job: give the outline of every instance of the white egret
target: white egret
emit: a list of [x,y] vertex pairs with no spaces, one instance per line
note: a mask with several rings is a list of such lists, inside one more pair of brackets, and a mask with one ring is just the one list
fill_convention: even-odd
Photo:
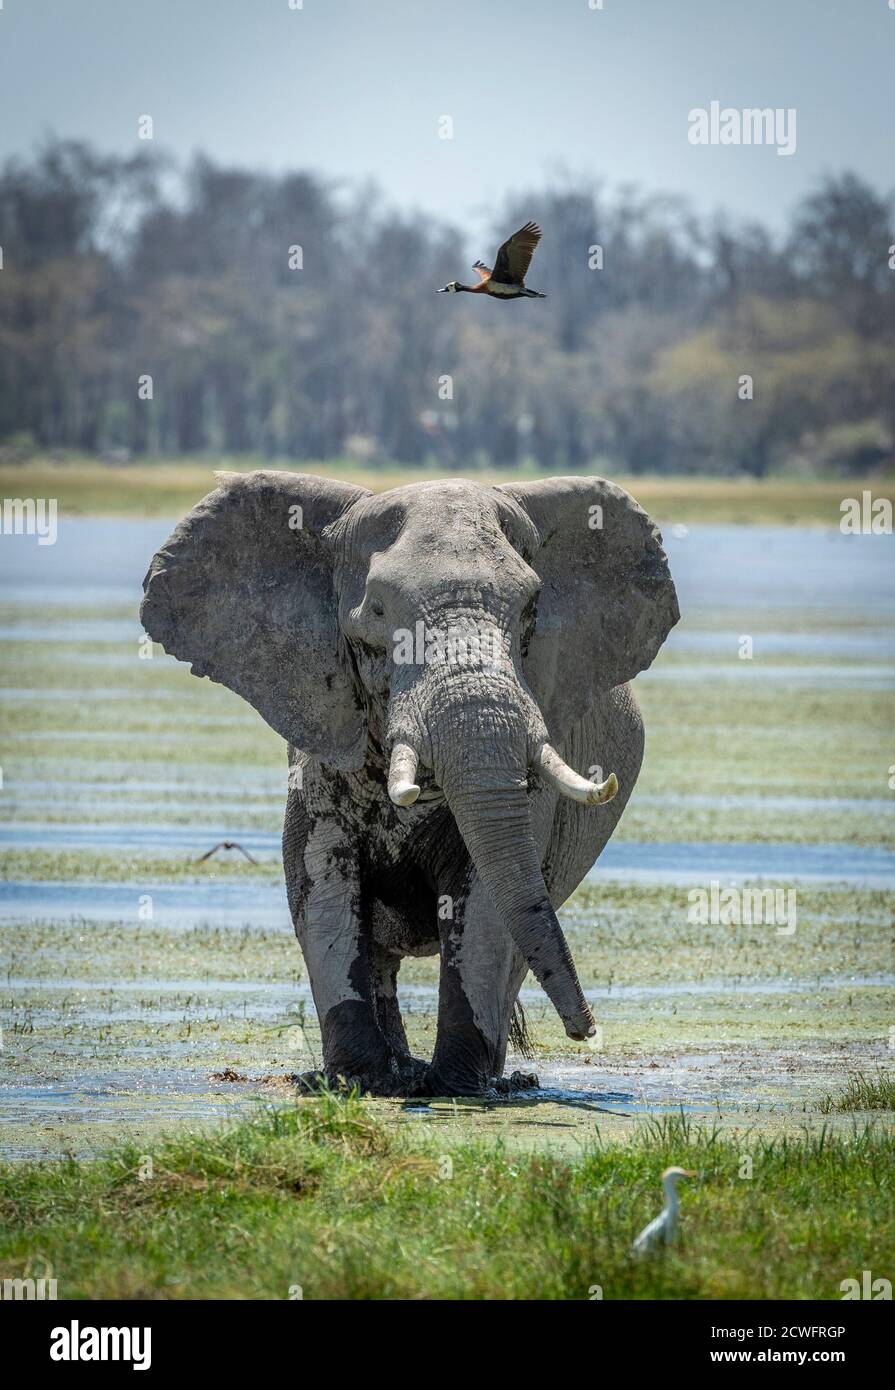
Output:
[[680,1179],[696,1177],[696,1172],[678,1167],[671,1167],[662,1172],[662,1183],[665,1195],[665,1206],[662,1212],[648,1224],[633,1242],[632,1253],[639,1255],[651,1250],[661,1243],[668,1244],[675,1240],[679,1200],[677,1192],[677,1185]]

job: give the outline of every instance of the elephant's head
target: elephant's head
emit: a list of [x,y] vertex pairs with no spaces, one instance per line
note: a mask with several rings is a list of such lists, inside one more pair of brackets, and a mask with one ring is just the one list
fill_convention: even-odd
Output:
[[517,946],[554,1003],[570,1037],[588,1037],[594,1026],[542,875],[529,817],[528,786],[532,772],[578,800],[599,802],[613,793],[612,781],[597,787],[567,767],[554,749],[600,694],[649,666],[679,614],[660,535],[628,493],[601,479],[574,477],[492,487],[461,480],[410,485],[381,494],[320,477],[264,471],[229,476],[185,519],[152,561],[141,614],[146,630],[170,653],[245,697],[290,744],[339,769],[371,768],[396,805],[389,813],[403,818],[425,814],[426,798],[445,797],[482,882]]

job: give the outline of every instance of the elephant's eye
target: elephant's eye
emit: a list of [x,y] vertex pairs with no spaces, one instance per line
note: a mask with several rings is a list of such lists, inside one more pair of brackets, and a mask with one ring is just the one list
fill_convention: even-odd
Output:
[[377,599],[373,599],[370,603],[371,612],[377,617],[382,617],[384,614],[384,607],[381,601]]

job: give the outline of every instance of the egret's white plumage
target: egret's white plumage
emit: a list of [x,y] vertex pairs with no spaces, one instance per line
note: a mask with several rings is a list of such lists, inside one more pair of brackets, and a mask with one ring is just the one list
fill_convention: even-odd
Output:
[[696,1172],[678,1167],[672,1167],[665,1170],[662,1175],[662,1183],[665,1196],[665,1206],[662,1212],[646,1226],[633,1243],[631,1252],[638,1255],[648,1252],[660,1244],[667,1244],[673,1241],[676,1233],[679,1202],[677,1191],[677,1183],[682,1178],[696,1177]]

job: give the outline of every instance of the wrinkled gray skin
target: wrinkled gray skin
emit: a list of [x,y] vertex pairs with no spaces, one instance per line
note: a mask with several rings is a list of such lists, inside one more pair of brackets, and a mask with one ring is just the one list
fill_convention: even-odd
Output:
[[[169,652],[245,697],[289,744],[290,780],[283,843],[289,902],[320,1018],[326,1076],[346,1078],[375,1094],[482,1094],[500,1084],[517,993],[529,967],[549,995],[571,1038],[591,1036],[595,1026],[555,913],[601,853],[623,810],[642,763],[641,717],[627,681],[650,664],[679,613],[659,533],[628,493],[601,479],[575,477],[493,487],[466,481],[426,482],[380,494],[322,477],[264,471],[229,476],[187,516],[151,563],[141,614],[147,632]],[[411,1058],[395,992],[401,957],[441,954],[437,1039],[431,1064]],[[451,660],[396,662],[395,633],[423,622],[427,632],[500,632],[504,651]],[[580,774],[616,772],[621,790],[607,805],[589,806],[565,798],[532,766],[545,739]],[[389,758],[395,743],[408,743],[419,755],[420,798],[408,807],[393,805],[387,793]]]

